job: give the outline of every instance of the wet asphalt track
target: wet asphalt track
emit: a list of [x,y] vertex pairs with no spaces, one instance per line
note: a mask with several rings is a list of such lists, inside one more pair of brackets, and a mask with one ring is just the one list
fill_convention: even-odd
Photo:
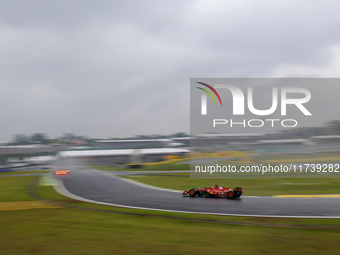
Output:
[[139,207],[150,209],[212,214],[231,215],[283,217],[340,218],[340,198],[287,198],[265,197],[243,197],[232,200],[220,198],[190,197],[182,197],[181,194],[172,192],[147,188],[123,181],[112,174],[75,165],[71,165],[70,163],[64,166],[70,170],[70,175],[57,177],[61,180],[68,192],[79,197],[103,203],[132,207]]

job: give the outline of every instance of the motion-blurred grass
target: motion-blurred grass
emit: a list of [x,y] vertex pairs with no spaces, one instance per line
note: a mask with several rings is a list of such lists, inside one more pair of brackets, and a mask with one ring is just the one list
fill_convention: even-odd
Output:
[[102,213],[83,211],[67,208],[60,209],[30,210],[23,212],[0,212],[0,223],[1,227],[0,250],[1,254],[206,254],[217,253],[222,254],[226,253],[243,254],[288,254],[309,254],[322,251],[323,254],[337,254],[340,248],[340,230],[300,229],[291,229],[249,226],[239,226],[210,223],[192,222],[184,220],[165,219],[123,215],[114,215]]
[[[170,219],[89,211],[65,207],[57,209],[39,209],[20,211],[0,212],[0,254],[199,254],[222,253],[255,254],[308,254],[317,252],[325,254],[337,254],[340,248],[340,230],[263,227],[264,226],[241,226],[207,222],[198,222],[181,219]],[[111,207],[96,205],[75,201],[64,197],[55,192],[51,186],[40,186],[39,194],[52,200],[61,201],[90,208],[106,208],[122,212],[138,212],[142,213],[164,215],[164,213]],[[12,201],[20,200],[27,196],[26,191],[27,186],[33,177],[12,177],[7,180],[7,185],[0,185],[0,194],[11,195]],[[322,222],[326,224],[334,223],[339,224],[339,220],[285,219],[256,218],[251,220],[259,222],[305,223]],[[238,217],[230,217],[171,214],[184,217],[206,217],[218,219],[234,219]],[[251,219],[242,217],[238,220],[244,219],[250,221]],[[14,188],[9,190],[10,185]]]
[[25,176],[23,177],[1,177],[0,180],[0,202],[22,201],[30,201],[34,200],[27,194],[27,186],[32,177],[30,176]]
[[2,172],[1,171],[0,176],[3,175],[14,175],[29,174],[34,174],[49,173],[49,171],[47,170],[38,170],[34,171],[35,170],[31,171],[18,171]]

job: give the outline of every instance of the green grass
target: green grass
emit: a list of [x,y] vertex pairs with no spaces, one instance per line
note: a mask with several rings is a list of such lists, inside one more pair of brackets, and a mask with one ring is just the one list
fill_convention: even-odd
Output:
[[33,210],[22,212],[0,212],[0,221],[2,236],[0,240],[0,254],[208,254],[212,253],[265,254],[307,254],[317,252],[327,254],[337,254],[340,248],[340,230],[283,229],[266,227],[223,225],[224,224],[191,222],[183,220],[152,218],[138,216],[116,215],[75,210],[67,208],[48,210]]
[[285,155],[287,154],[277,155],[272,155],[274,156],[267,155],[269,156],[254,157],[255,162],[258,157],[259,161],[265,160],[280,159],[308,159],[318,157],[316,158],[333,157],[340,157],[339,152],[325,152],[327,153],[319,152],[314,152],[316,153],[308,154],[293,154]]
[[233,188],[237,186],[245,188],[244,195],[260,196],[283,195],[320,194],[340,194],[340,179],[338,178],[319,179],[313,178],[190,178],[190,174],[173,174],[176,176],[167,175],[154,176],[150,175],[139,177],[125,177],[127,178],[139,181],[150,185],[179,190],[188,190],[192,188],[211,186],[217,185]]
[[6,172],[2,172],[1,171],[0,176],[3,175],[13,175],[28,174],[35,174],[39,173],[37,174],[44,173],[49,173],[49,171],[47,170],[38,170],[34,171],[16,171]]
[[[212,253],[263,254],[309,254],[317,252],[323,254],[339,254],[340,244],[340,229],[329,230],[318,229],[283,228],[256,226],[241,226],[217,223],[198,222],[181,219],[174,219],[116,214],[75,209],[66,207],[57,209],[40,209],[20,211],[0,212],[0,254],[208,254]],[[118,212],[136,212],[154,215],[170,215],[183,217],[246,221],[289,224],[335,224],[340,225],[340,221],[324,219],[317,220],[307,219],[278,219],[239,217],[228,217],[205,215],[195,215],[152,212],[141,210],[134,210],[89,204],[66,198],[55,192],[52,186],[40,186],[38,190],[39,194],[48,199],[88,208],[112,210]],[[21,201],[25,195],[27,186],[33,177],[6,177],[7,185],[0,185],[0,194],[12,195],[12,201]],[[10,186],[19,188],[7,190]]]
[[32,177],[30,176],[26,176],[22,177],[1,177],[0,180],[0,202],[22,201],[32,201],[33,199],[29,196],[27,194],[27,186]]

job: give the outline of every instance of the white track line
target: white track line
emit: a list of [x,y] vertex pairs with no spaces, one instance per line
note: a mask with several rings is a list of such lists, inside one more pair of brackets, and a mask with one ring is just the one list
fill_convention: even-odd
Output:
[[118,176],[113,173],[109,173],[100,171],[99,170],[89,169],[90,170],[104,175],[110,177],[115,178],[120,180],[137,186],[141,186],[141,187],[153,189],[167,191],[177,193],[183,193],[183,191],[171,189],[165,188],[160,187],[146,184],[141,182],[129,179],[121,177]]

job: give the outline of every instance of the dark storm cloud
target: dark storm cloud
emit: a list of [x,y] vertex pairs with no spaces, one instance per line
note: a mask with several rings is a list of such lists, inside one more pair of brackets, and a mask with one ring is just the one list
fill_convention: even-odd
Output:
[[338,14],[339,4],[335,1],[207,1],[1,1],[0,6],[0,97],[2,130],[0,139],[9,139],[13,133],[25,133],[44,132],[54,136],[67,132],[77,132],[81,134],[99,137],[115,137],[139,134],[163,134],[189,130],[189,77],[265,77],[280,71],[283,65],[288,71],[290,66],[298,65],[307,68],[324,68],[335,58],[328,50],[340,43],[340,35],[336,33],[340,18]]

